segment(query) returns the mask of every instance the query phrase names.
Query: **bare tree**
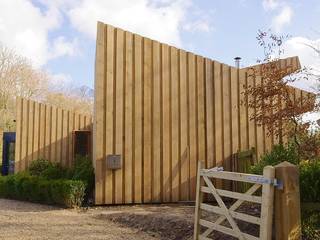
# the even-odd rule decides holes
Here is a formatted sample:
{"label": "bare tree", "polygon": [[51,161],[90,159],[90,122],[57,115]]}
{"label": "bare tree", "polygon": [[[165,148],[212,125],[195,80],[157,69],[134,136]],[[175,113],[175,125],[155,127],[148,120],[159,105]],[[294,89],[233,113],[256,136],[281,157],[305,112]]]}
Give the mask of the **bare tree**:
{"label": "bare tree", "polygon": [[46,95],[48,83],[48,79],[47,75],[42,71],[34,69],[30,62],[26,58],[22,57],[14,52],[14,51],[7,48],[0,44],[0,115],[1,113],[0,128],[7,130],[11,130],[14,126],[13,120],[15,115],[15,100],[16,96],[19,96],[30,99],[38,99],[42,98]]}
{"label": "bare tree", "polygon": [[262,80],[262,84],[251,85],[245,86],[245,91],[246,99],[249,99],[248,104],[249,107],[254,109],[251,119],[255,120],[258,125],[262,125],[266,127],[269,133],[279,137],[280,142],[282,142],[282,137],[286,135],[293,136],[297,145],[299,143],[297,138],[296,138],[298,131],[302,131],[301,127],[306,127],[305,125],[299,124],[301,116],[305,112],[313,110],[315,106],[313,98],[300,97],[295,99],[293,97],[293,89],[289,85],[300,78],[308,78],[308,74],[305,68],[292,72],[293,66],[282,66],[280,58],[283,53],[283,43],[290,36],[280,36],[273,34],[269,31],[259,31],[257,36],[258,44],[263,48],[264,56],[262,60],[258,60],[259,63],[263,63],[260,69],[253,67],[249,69],[248,75],[254,79],[261,78]]}

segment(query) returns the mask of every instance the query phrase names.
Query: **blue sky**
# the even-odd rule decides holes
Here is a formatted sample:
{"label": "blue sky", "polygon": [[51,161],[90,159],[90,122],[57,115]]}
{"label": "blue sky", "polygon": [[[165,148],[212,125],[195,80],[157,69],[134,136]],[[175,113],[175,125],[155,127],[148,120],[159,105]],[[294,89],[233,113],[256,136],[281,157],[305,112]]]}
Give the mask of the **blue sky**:
{"label": "blue sky", "polygon": [[[302,64],[320,69],[320,57],[302,43],[310,43],[320,46],[320,2],[316,0],[214,0],[0,0],[0,42],[9,47],[15,49],[18,53],[31,59],[35,67],[41,68],[49,72],[55,84],[72,84],[78,86],[86,85],[93,88],[94,76],[94,66],[96,21],[99,20],[176,46],[219,61],[232,65],[234,56],[242,56],[242,66],[253,64],[262,53],[255,38],[259,28],[265,30],[269,28],[280,34],[289,34],[293,37],[285,43],[285,55],[299,55]],[[311,83],[300,83],[301,87],[308,88]]]}

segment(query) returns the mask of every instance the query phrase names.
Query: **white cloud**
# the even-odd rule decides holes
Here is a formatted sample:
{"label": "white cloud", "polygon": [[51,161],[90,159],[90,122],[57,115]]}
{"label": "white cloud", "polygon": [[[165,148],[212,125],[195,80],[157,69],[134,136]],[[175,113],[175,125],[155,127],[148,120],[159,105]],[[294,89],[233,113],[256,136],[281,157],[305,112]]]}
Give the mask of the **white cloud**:
{"label": "white cloud", "polygon": [[[320,43],[320,39],[311,40],[303,37],[293,37],[285,42],[284,47],[284,57],[294,56],[298,56],[302,67],[306,67],[314,70],[310,71],[318,75],[320,74],[320,55],[309,46],[315,46],[319,50]],[[309,78],[308,80],[302,79],[293,84],[298,87],[309,91],[313,91],[315,86],[320,83],[314,78]]]}
{"label": "white cloud", "polygon": [[[70,18],[72,24],[77,30],[86,34],[93,38],[96,36],[96,22],[100,21],[152,38],[164,42],[178,46],[181,46],[180,31],[182,22],[184,21],[186,10],[191,4],[190,0],[156,1],[151,2],[147,0],[138,0],[134,1],[130,0],[115,0],[111,1],[87,0],[83,0],[82,2],[68,11],[68,15]],[[197,26],[202,28],[202,30],[208,30],[203,26]]]}
{"label": "white cloud", "polygon": [[[212,30],[209,17],[193,13],[196,7],[191,0],[106,0],[14,0],[6,1],[0,0],[0,42],[9,47],[16,50],[16,52],[30,59],[36,67],[43,67],[52,59],[64,56],[75,56],[79,54],[78,40],[75,38],[70,40],[63,36],[59,36],[51,37],[50,33],[55,33],[63,28],[65,24],[69,24],[78,31],[88,36],[94,40],[96,36],[96,24],[98,20],[157,40],[163,42],[177,46],[182,48],[181,31],[202,32],[208,32]],[[195,19],[193,22],[189,19]]]}
{"label": "white cloud", "polygon": [[76,56],[79,54],[78,49],[78,41],[75,37],[72,41],[67,41],[64,36],[59,36],[61,37],[58,37],[54,40],[52,45],[53,49],[52,53],[51,58],[55,58],[66,55],[67,56]]}
{"label": "white cloud", "polygon": [[75,51],[74,47],[70,47],[77,41],[74,40],[69,42],[65,39],[60,37],[52,39],[48,37],[49,32],[53,31],[59,28],[63,21],[63,17],[58,8],[54,6],[48,5],[46,10],[42,10],[38,7],[34,5],[32,1],[28,0],[12,0],[8,1],[0,1],[0,42],[1,42],[8,47],[14,49],[17,53],[30,59],[35,66],[40,67],[45,65],[50,59],[62,56],[63,55],[70,55],[70,53]]}
{"label": "white cloud", "polygon": [[279,14],[273,18],[272,23],[272,27],[277,33],[281,32],[284,26],[290,24],[293,16],[293,11],[291,7],[289,6],[284,6],[281,10]]}
{"label": "white cloud", "polygon": [[272,18],[270,26],[274,31],[278,33],[282,32],[283,28],[291,23],[294,13],[294,12],[291,6],[289,5],[289,1],[281,0],[262,0],[262,5],[264,9],[268,14],[272,14]]}
{"label": "white cloud", "polygon": [[55,91],[63,89],[72,85],[73,81],[72,77],[68,74],[61,73],[55,74],[51,73],[50,76],[50,80],[51,90]]}
{"label": "white cloud", "polygon": [[263,3],[263,8],[266,10],[272,10],[276,9],[279,5],[279,0],[263,0],[262,5]]}

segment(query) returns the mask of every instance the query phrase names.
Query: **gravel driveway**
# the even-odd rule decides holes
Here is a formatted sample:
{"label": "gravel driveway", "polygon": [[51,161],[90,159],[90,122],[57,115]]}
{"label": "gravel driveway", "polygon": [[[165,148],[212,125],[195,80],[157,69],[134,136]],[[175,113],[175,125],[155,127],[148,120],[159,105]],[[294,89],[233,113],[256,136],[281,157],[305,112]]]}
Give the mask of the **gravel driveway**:
{"label": "gravel driveway", "polygon": [[167,205],[147,205],[104,207],[90,208],[87,210],[75,210],[63,209],[55,207],[12,200],[0,199],[0,239],[13,240],[35,240],[33,239],[50,240],[56,239],[63,240],[71,239],[82,240],[91,240],[110,239],[114,240],[123,239],[133,240],[174,239],[188,239],[192,236],[193,224],[193,206]]}

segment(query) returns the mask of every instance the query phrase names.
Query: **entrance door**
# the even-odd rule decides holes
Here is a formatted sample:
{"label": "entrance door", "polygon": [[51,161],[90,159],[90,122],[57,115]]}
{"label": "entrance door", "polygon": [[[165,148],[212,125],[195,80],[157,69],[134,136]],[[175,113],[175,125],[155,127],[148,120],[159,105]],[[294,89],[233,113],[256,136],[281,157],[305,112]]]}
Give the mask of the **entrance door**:
{"label": "entrance door", "polygon": [[16,133],[14,132],[4,132],[3,135],[3,145],[2,164],[2,175],[14,174],[15,152],[15,147]]}
{"label": "entrance door", "polygon": [[91,132],[89,131],[74,131],[74,142],[73,140],[74,145],[73,147],[74,159],[77,155],[82,156],[86,156],[91,157]]}

